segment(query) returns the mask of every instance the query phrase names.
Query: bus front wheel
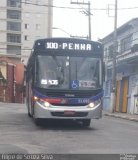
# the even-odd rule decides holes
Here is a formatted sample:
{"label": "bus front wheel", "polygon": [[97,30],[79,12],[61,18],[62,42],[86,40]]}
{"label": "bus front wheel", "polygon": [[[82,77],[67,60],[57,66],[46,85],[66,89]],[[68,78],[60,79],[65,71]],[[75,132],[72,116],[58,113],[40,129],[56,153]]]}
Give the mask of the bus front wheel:
{"label": "bus front wheel", "polygon": [[91,122],[91,119],[83,119],[82,121],[82,125],[85,127],[89,127]]}
{"label": "bus front wheel", "polygon": [[27,104],[27,112],[29,117],[33,117],[32,116],[29,110],[29,104]]}
{"label": "bus front wheel", "polygon": [[28,110],[28,116],[31,117],[32,117],[32,116]]}
{"label": "bus front wheel", "polygon": [[37,126],[41,125],[41,119],[39,118],[34,118],[34,121]]}

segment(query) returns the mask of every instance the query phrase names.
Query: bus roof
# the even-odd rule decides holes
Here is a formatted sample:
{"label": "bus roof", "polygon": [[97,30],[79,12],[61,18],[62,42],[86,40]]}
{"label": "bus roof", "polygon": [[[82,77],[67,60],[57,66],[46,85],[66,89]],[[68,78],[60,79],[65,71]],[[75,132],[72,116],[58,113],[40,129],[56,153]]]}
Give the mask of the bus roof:
{"label": "bus roof", "polygon": [[84,56],[90,56],[102,58],[103,56],[103,48],[101,43],[99,42],[84,39],[70,38],[47,38],[43,39],[39,39],[34,42],[34,44],[32,52],[29,58],[27,66],[30,62],[31,61],[33,61],[33,57],[34,57],[37,55],[49,55],[47,54],[54,55],[65,55]]}
{"label": "bus roof", "polygon": [[101,53],[103,49],[102,46],[102,44],[100,42],[92,41],[84,39],[70,38],[48,38],[46,39],[39,39],[35,41],[33,48],[33,50],[45,51],[46,50],[61,50],[68,51],[66,50],[73,51],[86,51],[99,52]]}

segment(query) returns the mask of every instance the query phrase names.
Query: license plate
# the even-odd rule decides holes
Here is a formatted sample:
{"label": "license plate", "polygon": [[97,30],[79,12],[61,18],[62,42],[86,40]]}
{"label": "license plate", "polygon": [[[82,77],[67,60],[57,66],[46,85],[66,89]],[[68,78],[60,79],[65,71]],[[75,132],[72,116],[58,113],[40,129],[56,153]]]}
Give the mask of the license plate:
{"label": "license plate", "polygon": [[90,103],[90,100],[88,99],[78,99],[78,103],[85,104]]}
{"label": "license plate", "polygon": [[64,111],[64,115],[75,115],[75,111]]}

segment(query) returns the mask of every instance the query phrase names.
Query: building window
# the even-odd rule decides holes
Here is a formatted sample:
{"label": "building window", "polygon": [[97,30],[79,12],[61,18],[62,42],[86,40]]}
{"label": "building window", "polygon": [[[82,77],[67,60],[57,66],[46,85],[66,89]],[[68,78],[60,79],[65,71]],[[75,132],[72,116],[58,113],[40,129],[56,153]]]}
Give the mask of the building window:
{"label": "building window", "polygon": [[25,24],[25,29],[29,29],[29,24]]}
{"label": "building window", "polygon": [[16,31],[21,31],[21,23],[19,22],[7,22],[7,30]]}
{"label": "building window", "polygon": [[104,58],[108,58],[108,49],[106,47],[104,50]]}
{"label": "building window", "polygon": [[105,48],[104,51],[104,61],[106,61],[110,60],[109,57],[109,53],[108,48]]}
{"label": "building window", "polygon": [[21,0],[7,0],[7,6],[10,7],[14,7],[21,8]]}
{"label": "building window", "polygon": [[108,51],[108,55],[109,59],[112,59],[113,57],[114,48],[113,44],[109,46]]}
{"label": "building window", "polygon": [[21,35],[16,34],[12,34],[8,33],[7,36],[7,42],[17,43],[21,43]]}
{"label": "building window", "polygon": [[28,40],[28,36],[26,34],[24,37],[25,42],[26,41]]}
{"label": "building window", "polygon": [[7,45],[7,53],[10,54],[17,54],[21,55],[21,46],[17,46]]}
{"label": "building window", "polygon": [[12,10],[8,10],[7,13],[7,18],[12,19],[21,19],[21,11]]}
{"label": "building window", "polygon": [[126,51],[130,49],[131,47],[132,39],[132,35],[130,35],[121,40],[121,53]]}
{"label": "building window", "polygon": [[40,24],[36,24],[36,30],[40,30],[41,26]]}

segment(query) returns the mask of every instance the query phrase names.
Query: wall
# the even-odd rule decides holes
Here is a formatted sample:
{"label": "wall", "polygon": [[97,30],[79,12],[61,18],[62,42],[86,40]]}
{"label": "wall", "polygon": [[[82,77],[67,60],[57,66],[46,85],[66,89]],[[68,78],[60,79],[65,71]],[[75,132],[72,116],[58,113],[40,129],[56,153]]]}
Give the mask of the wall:
{"label": "wall", "polygon": [[103,87],[104,91],[103,104],[103,108],[104,110],[109,111],[110,109],[110,98],[111,84],[111,80],[106,80],[108,81],[104,82],[104,86]]}
{"label": "wall", "polygon": [[19,63],[15,64],[11,62],[11,60],[5,57],[1,57],[0,60],[0,66],[2,74],[2,75],[5,79],[3,83],[3,80],[0,84],[0,101],[2,102],[19,103],[23,103],[24,101],[24,94],[23,90],[24,84],[24,65],[21,63]]}
{"label": "wall", "polygon": [[129,94],[131,98],[130,103],[130,107],[128,108],[128,112],[132,114],[134,113],[134,103],[135,99],[134,95],[138,95],[138,74],[134,74],[136,75],[131,75],[129,81]]}

